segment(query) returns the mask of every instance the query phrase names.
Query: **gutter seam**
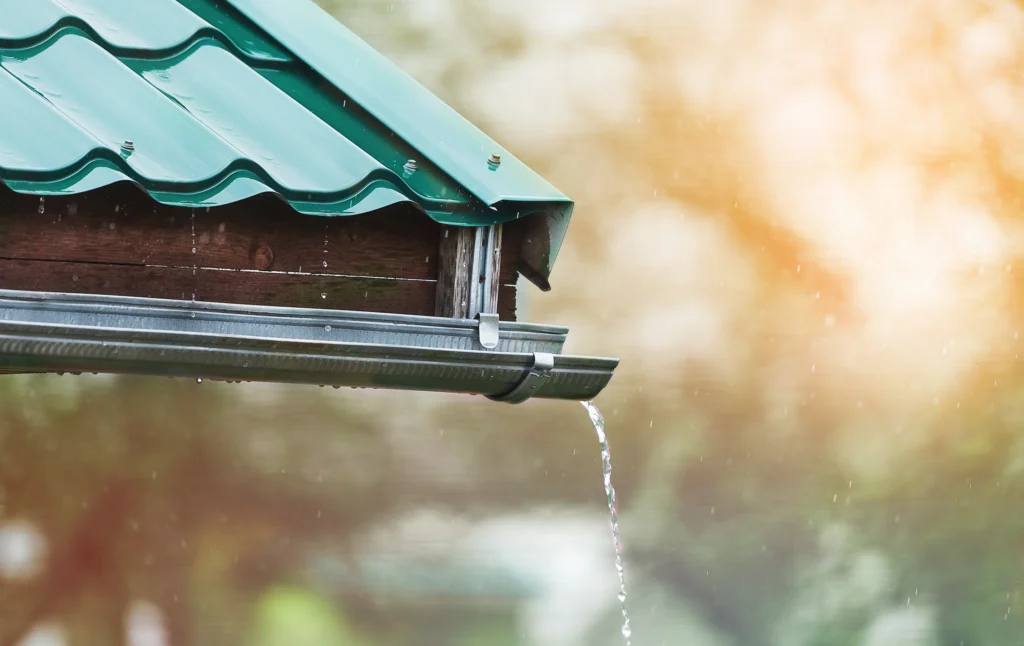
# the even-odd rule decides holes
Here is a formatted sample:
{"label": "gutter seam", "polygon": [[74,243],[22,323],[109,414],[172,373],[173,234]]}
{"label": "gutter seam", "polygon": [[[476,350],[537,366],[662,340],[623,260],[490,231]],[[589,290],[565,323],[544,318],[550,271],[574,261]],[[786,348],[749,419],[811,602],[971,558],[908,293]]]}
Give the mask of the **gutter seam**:
{"label": "gutter seam", "polygon": [[504,394],[487,397],[493,401],[515,404],[525,402],[550,379],[551,373],[554,368],[554,355],[542,352],[533,352],[533,365],[528,369],[523,378],[516,387]]}

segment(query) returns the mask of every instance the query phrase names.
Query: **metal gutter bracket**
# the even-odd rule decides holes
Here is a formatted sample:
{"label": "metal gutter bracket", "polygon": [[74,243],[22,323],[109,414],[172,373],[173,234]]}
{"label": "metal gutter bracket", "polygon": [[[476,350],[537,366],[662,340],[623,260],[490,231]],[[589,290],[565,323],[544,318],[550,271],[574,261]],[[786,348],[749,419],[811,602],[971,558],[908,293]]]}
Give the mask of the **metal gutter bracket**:
{"label": "metal gutter bracket", "polygon": [[474,231],[474,242],[469,273],[469,318],[475,318],[478,313],[496,313],[499,288],[499,280],[501,257],[502,226],[498,224],[484,227],[476,227]]}
{"label": "metal gutter bracket", "polygon": [[547,382],[554,367],[554,355],[542,352],[535,352],[533,365],[518,385],[510,391],[502,395],[488,396],[490,400],[515,404],[522,403],[528,399]]}
{"label": "metal gutter bracket", "polygon": [[478,338],[480,345],[489,350],[492,350],[498,346],[499,340],[499,317],[497,314],[477,313],[478,325]]}

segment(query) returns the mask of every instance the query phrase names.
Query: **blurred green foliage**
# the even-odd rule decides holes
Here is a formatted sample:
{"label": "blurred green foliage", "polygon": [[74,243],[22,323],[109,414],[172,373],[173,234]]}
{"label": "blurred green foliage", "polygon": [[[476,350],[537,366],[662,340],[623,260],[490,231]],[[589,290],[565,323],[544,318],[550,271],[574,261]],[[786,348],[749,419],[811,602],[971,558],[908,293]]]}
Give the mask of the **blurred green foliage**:
{"label": "blurred green foliage", "polygon": [[275,586],[266,591],[257,602],[255,625],[253,629],[252,646],[358,646],[361,642],[344,623],[337,610],[331,603],[307,589]]}

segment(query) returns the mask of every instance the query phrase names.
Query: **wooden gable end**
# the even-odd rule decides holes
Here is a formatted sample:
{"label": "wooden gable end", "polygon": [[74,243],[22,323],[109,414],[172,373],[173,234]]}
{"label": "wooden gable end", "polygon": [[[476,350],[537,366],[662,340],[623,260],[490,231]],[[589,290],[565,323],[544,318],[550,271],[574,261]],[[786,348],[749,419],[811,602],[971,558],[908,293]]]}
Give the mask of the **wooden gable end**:
{"label": "wooden gable end", "polygon": [[[120,184],[73,196],[46,197],[18,194],[0,184],[0,289],[162,298],[166,299],[452,317],[456,312],[441,305],[458,271],[441,260],[451,254],[451,240],[466,240],[468,229],[441,226],[407,203],[362,215],[343,217],[322,217],[299,214],[275,195],[263,195],[226,206],[194,209],[162,205],[132,185]],[[515,320],[517,269],[523,235],[518,222],[503,227],[497,286],[497,312],[502,320]]]}

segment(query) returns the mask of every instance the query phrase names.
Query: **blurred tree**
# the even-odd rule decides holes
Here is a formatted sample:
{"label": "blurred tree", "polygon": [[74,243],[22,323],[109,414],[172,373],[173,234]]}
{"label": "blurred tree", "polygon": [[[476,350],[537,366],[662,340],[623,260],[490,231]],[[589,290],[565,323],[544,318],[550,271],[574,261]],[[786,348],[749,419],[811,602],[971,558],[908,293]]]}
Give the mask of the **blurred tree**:
{"label": "blurred tree", "polygon": [[348,627],[335,606],[309,590],[297,587],[275,586],[262,594],[256,606],[256,616],[251,646],[360,646],[366,642],[357,638],[352,630]]}
{"label": "blurred tree", "polygon": [[[327,539],[340,545],[368,523],[389,513],[391,497],[383,468],[353,479],[337,473],[325,487],[323,476],[302,471],[317,454],[275,449],[272,475],[248,449],[259,432],[279,441],[281,428],[294,432],[305,415],[322,418],[324,398],[296,396],[292,402],[305,407],[304,414],[281,408],[269,420],[228,391],[229,386],[164,379],[97,379],[32,376],[6,378],[0,393],[0,483],[6,517],[24,518],[41,527],[49,543],[45,573],[36,579],[0,586],[0,645],[14,646],[38,621],[75,615],[77,606],[91,599],[91,615],[106,617],[105,634],[121,636],[124,610],[132,597],[156,601],[169,618],[172,644],[189,644],[203,610],[194,606],[197,564],[217,565],[197,559],[197,546],[227,523],[241,536],[221,541],[219,546],[229,563],[293,541],[300,560],[302,542]],[[319,423],[304,431],[304,442],[317,443],[313,435],[320,435],[320,448],[340,445],[356,460],[368,461],[366,452],[355,456],[357,419],[329,430]],[[233,581],[206,577],[203,583],[229,587]],[[382,461],[386,447],[376,447]],[[336,408],[330,409],[331,418],[338,419]]]}

